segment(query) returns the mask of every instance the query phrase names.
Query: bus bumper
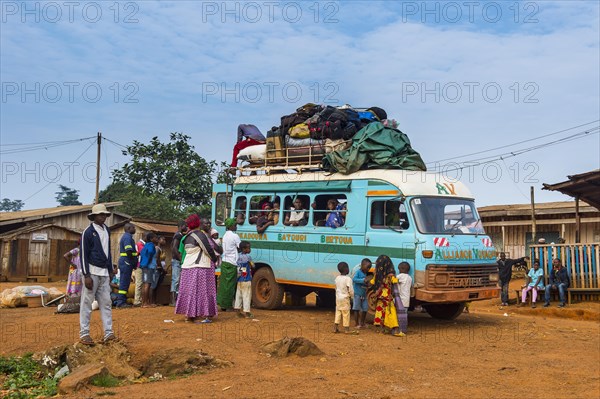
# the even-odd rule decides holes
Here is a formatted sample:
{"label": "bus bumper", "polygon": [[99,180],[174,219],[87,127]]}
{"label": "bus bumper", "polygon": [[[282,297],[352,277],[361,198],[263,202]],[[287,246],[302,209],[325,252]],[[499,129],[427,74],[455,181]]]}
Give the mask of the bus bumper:
{"label": "bus bumper", "polygon": [[449,303],[475,301],[495,298],[499,297],[500,288],[496,287],[484,287],[482,288],[467,288],[459,290],[434,290],[416,289],[415,296],[416,299],[423,302],[436,303]]}

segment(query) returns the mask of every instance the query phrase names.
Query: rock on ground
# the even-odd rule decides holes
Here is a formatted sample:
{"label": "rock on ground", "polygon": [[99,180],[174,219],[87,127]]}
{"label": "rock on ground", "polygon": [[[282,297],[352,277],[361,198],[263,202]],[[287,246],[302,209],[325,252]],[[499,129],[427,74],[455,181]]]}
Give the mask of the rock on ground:
{"label": "rock on ground", "polygon": [[60,394],[68,394],[77,391],[87,385],[94,377],[105,374],[108,374],[108,370],[101,364],[96,363],[94,364],[89,364],[79,367],[60,380],[58,384],[58,389]]}
{"label": "rock on ground", "polygon": [[313,342],[303,337],[292,337],[294,338],[285,337],[279,340],[270,342],[262,346],[261,351],[279,357],[285,357],[293,353],[301,357],[312,355],[322,355],[323,353]]}

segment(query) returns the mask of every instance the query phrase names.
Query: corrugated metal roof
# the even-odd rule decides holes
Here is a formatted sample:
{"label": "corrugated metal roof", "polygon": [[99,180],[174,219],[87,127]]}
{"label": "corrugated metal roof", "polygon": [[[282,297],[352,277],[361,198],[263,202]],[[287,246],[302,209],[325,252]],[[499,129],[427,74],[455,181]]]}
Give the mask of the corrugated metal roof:
{"label": "corrugated metal roof", "polygon": [[24,234],[51,227],[58,228],[64,230],[69,231],[76,234],[81,234],[81,232],[65,227],[52,224],[45,224],[43,225],[31,225],[22,227],[0,235],[0,240],[11,240],[20,234]]}
{"label": "corrugated metal roof", "polygon": [[129,223],[131,223],[140,228],[149,231],[160,233],[170,233],[175,234],[178,230],[178,225],[171,225],[154,223],[142,222],[138,222],[134,220]]}
{"label": "corrugated metal roof", "polygon": [[[497,216],[520,216],[522,215],[531,216],[531,203],[527,204],[513,204],[478,207],[478,212],[481,218]],[[535,207],[536,215],[541,214],[556,214],[575,213],[575,201],[564,201],[560,202],[535,203]],[[598,213],[597,209],[582,201],[580,201],[580,213]]]}
{"label": "corrugated metal roof", "polygon": [[[50,208],[45,208],[13,212],[4,212],[0,213],[0,224],[4,224],[31,221],[29,220],[45,219],[70,214],[90,211],[94,204],[89,205],[61,206]],[[122,202],[113,202],[109,203],[105,203],[106,207],[109,209],[122,205]]]}
{"label": "corrugated metal roof", "polygon": [[576,198],[578,197],[600,210],[600,170],[596,170],[576,175],[567,176],[569,180],[560,183],[552,184],[543,183],[543,189],[545,190],[558,191],[562,193]]}

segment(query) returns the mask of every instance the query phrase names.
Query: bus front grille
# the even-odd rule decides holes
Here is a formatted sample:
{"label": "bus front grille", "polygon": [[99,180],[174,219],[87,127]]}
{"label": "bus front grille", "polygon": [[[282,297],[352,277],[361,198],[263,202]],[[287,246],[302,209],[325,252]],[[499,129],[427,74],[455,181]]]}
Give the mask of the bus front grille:
{"label": "bus front grille", "polygon": [[498,267],[495,265],[427,265],[427,287],[431,289],[459,289],[481,287],[487,287],[496,286],[498,279]]}

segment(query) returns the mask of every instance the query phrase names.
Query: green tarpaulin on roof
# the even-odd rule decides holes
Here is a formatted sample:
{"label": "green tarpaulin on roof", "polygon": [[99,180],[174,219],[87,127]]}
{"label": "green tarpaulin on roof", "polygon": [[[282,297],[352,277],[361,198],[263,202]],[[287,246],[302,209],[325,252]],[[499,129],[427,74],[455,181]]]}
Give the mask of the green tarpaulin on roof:
{"label": "green tarpaulin on roof", "polygon": [[417,170],[418,171],[426,171],[426,167],[420,155],[412,148],[408,137],[399,130],[386,127],[381,122],[372,122],[362,129],[353,137],[351,147],[345,150],[331,152],[325,155],[322,162],[322,168],[331,172],[338,172],[344,174],[349,174],[365,168]]}

